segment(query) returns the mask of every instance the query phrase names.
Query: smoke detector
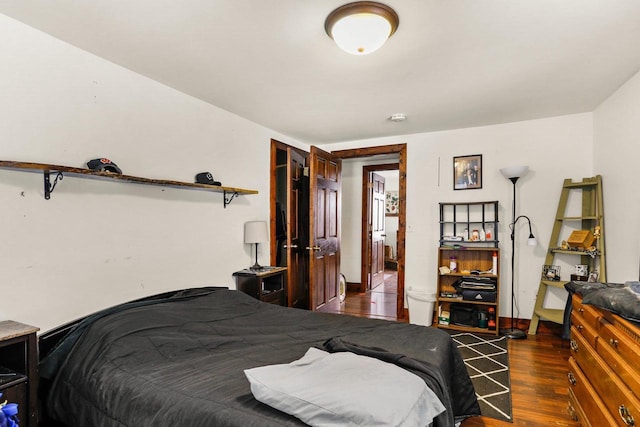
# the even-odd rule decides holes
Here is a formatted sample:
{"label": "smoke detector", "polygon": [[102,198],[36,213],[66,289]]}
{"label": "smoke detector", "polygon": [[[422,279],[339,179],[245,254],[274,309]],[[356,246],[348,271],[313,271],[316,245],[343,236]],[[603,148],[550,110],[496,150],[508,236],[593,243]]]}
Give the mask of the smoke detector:
{"label": "smoke detector", "polygon": [[395,122],[401,122],[405,120],[406,120],[406,114],[402,113],[395,113],[397,114],[393,114],[388,118],[392,121]]}

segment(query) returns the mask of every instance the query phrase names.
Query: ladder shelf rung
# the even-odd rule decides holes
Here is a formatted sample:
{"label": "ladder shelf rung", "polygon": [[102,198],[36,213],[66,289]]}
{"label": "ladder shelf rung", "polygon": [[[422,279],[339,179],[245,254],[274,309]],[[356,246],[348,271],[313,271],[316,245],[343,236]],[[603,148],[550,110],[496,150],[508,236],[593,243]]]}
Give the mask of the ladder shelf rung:
{"label": "ladder shelf rung", "polygon": [[556,220],[561,221],[570,221],[591,220],[600,220],[602,216],[568,216],[566,217],[562,217],[556,218]]}
{"label": "ladder shelf rung", "polygon": [[564,321],[564,309],[557,309],[543,308],[535,311],[536,314],[542,318],[549,320],[555,323],[562,324]]}
{"label": "ladder shelf rung", "polygon": [[597,181],[585,181],[581,182],[572,182],[564,185],[563,187],[569,189],[581,188],[590,187],[595,187],[599,184],[598,183]]}
{"label": "ladder shelf rung", "polygon": [[566,281],[558,281],[546,280],[542,280],[541,283],[545,285],[564,289],[564,285],[570,282]]}
{"label": "ladder shelf rung", "polygon": [[[556,249],[552,248],[549,252],[555,254],[567,254],[584,256],[587,255],[591,256],[593,253],[585,251],[574,250],[562,249]],[[599,253],[594,254],[597,256],[602,255]]]}

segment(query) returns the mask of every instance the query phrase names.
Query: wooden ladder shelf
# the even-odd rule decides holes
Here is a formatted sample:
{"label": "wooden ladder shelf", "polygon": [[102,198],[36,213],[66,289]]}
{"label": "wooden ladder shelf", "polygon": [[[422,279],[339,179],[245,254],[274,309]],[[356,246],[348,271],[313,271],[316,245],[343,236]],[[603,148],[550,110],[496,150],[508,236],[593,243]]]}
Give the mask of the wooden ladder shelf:
{"label": "wooden ladder shelf", "polygon": [[[565,179],[563,185],[556,215],[545,260],[545,265],[554,265],[557,255],[575,255],[580,256],[580,264],[588,265],[591,272],[598,268],[599,274],[598,281],[606,283],[606,270],[603,193],[602,188],[602,177],[598,175],[594,177],[585,178],[578,182],[574,182],[570,179]],[[562,288],[569,281],[549,280],[542,278],[540,283],[528,333],[535,336],[541,317],[562,325],[564,318],[564,309],[544,308],[545,298],[549,287]],[[579,230],[589,230],[593,232],[599,227],[599,236],[593,243],[593,247],[585,249],[568,248],[560,243],[560,234],[564,227]],[[582,190],[582,210],[580,216],[566,216],[566,211],[571,192],[575,190]]]}

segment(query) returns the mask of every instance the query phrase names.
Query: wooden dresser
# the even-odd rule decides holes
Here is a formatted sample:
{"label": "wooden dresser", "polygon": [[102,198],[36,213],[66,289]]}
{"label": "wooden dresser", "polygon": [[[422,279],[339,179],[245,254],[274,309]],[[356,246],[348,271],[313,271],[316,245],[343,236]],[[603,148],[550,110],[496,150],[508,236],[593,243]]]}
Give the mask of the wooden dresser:
{"label": "wooden dresser", "polygon": [[605,426],[640,426],[640,327],[606,310],[602,310],[590,305],[583,305],[581,297],[574,293],[573,300],[571,335],[571,356],[569,360],[569,410],[572,416],[584,426],[598,427]]}

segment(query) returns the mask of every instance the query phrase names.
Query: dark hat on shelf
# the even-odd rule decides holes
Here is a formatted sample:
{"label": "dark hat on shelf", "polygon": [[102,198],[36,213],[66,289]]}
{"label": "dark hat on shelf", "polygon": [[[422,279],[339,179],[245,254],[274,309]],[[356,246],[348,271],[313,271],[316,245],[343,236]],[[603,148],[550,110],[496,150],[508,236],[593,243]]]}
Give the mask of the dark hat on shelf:
{"label": "dark hat on shelf", "polygon": [[202,172],[195,175],[195,182],[197,183],[210,185],[221,186],[221,182],[215,181],[211,173],[209,172]]}
{"label": "dark hat on shelf", "polygon": [[122,174],[122,170],[114,163],[110,159],[106,158],[97,158],[87,162],[87,167],[92,170],[101,171],[119,174]]}

